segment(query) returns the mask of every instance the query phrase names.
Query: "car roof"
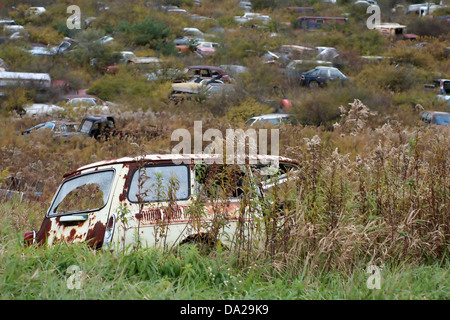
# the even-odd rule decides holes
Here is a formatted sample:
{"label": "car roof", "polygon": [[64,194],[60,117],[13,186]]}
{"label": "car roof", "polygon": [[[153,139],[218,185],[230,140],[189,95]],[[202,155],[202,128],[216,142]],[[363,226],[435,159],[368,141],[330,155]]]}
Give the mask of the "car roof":
{"label": "car roof", "polygon": [[205,65],[195,65],[193,66],[189,66],[186,68],[191,69],[205,69],[222,70],[223,72],[223,69],[219,67],[215,66]]}
{"label": "car roof", "polygon": [[173,83],[172,85],[172,89],[176,91],[186,91],[184,92],[200,91],[204,86],[204,84],[200,83],[190,82],[186,82],[182,83]]}
{"label": "car roof", "polygon": [[102,120],[110,120],[114,121],[114,118],[112,116],[108,115],[93,115],[85,117],[85,120],[97,121]]}
{"label": "car roof", "polygon": [[273,119],[280,118],[289,117],[292,115],[286,114],[279,114],[276,113],[272,114],[267,114],[253,117],[250,119]]}
{"label": "car roof", "polygon": [[65,95],[64,97],[65,99],[69,99],[86,98],[93,98],[98,99],[98,97],[91,95],[87,94],[83,94],[81,95]]}
{"label": "car roof", "polygon": [[324,66],[318,66],[313,69],[334,69],[338,70],[338,69],[334,67]]}
{"label": "car roof", "polygon": [[77,122],[69,121],[64,121],[60,120],[62,121],[51,121],[51,123],[54,123],[56,125],[61,125],[74,124],[78,125],[78,123]]}
{"label": "car roof", "polygon": [[442,115],[450,115],[450,113],[449,112],[439,111],[431,111],[425,110],[427,111],[423,111],[431,114]]}

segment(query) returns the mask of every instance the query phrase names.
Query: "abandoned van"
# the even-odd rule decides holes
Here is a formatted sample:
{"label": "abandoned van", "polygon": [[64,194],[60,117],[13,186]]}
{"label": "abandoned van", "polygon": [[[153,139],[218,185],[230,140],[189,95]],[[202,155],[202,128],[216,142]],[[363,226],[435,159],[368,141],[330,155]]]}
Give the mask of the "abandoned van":
{"label": "abandoned van", "polygon": [[[249,214],[241,205],[243,197],[250,198],[264,197],[274,185],[285,183],[288,175],[298,169],[298,163],[285,157],[263,155],[247,156],[245,165],[234,165],[216,164],[219,155],[191,154],[167,154],[165,155],[149,155],[136,158],[127,157],[90,164],[66,174],[52,201],[39,230],[26,233],[24,239],[26,245],[34,243],[51,245],[61,241],[69,243],[84,242],[96,249],[122,249],[137,245],[144,247],[157,247],[180,244],[194,240],[208,238],[212,231],[214,218],[221,217],[223,234],[228,239],[232,236],[239,221],[246,221],[255,217],[255,213]],[[202,206],[198,205],[203,198]]]}

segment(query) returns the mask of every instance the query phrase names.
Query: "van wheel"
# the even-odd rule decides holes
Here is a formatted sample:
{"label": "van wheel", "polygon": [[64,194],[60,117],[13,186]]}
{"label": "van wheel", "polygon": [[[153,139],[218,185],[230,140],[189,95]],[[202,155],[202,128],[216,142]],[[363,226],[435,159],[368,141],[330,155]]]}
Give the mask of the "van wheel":
{"label": "van wheel", "polygon": [[200,251],[209,253],[215,246],[215,242],[214,239],[212,239],[210,235],[206,233],[202,233],[200,234],[192,235],[183,240],[180,244],[181,245],[189,244],[193,244],[198,247]]}
{"label": "van wheel", "polygon": [[319,88],[319,83],[315,81],[311,81],[309,84],[309,88],[315,89]]}

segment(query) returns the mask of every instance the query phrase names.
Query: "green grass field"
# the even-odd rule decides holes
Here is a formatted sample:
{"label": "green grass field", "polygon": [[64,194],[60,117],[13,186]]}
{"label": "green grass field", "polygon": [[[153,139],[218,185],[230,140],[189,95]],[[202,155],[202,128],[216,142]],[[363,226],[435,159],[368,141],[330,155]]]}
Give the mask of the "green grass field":
{"label": "green grass field", "polygon": [[[195,248],[184,249],[176,255],[164,256],[155,250],[139,250],[126,255],[94,252],[80,246],[70,247],[64,246],[42,249],[21,249],[10,242],[2,245],[0,295],[0,299],[206,299],[277,299],[395,299],[448,299],[450,290],[448,263],[444,265],[385,267],[380,273],[381,278],[380,289],[369,289],[366,284],[370,275],[364,269],[356,270],[349,275],[336,272],[326,273],[310,276],[310,270],[301,270],[296,274],[284,275],[280,274],[269,276],[270,265],[256,265],[243,270],[233,266],[232,259],[226,255],[215,254],[210,256],[201,256]],[[70,273],[68,267],[74,264],[80,268],[81,274]],[[79,282],[79,290],[75,287]]]}
{"label": "green grass field", "polygon": [[[365,265],[350,272],[335,271],[319,272],[312,266],[299,261],[298,265],[304,265],[303,269],[278,270],[267,261],[260,259],[244,267],[238,265],[236,258],[231,252],[218,250],[207,254],[202,253],[193,245],[183,247],[169,255],[154,249],[138,249],[125,254],[91,250],[88,246],[63,244],[51,247],[22,247],[18,234],[2,234],[0,246],[0,299],[105,299],[140,299],[225,300],[253,299],[278,300],[381,299],[398,300],[409,299],[430,300],[450,298],[450,289],[449,264],[448,260],[428,265],[414,265],[407,262],[384,266],[380,271],[380,289],[368,289],[369,274]],[[75,273],[69,266],[78,266]]]}

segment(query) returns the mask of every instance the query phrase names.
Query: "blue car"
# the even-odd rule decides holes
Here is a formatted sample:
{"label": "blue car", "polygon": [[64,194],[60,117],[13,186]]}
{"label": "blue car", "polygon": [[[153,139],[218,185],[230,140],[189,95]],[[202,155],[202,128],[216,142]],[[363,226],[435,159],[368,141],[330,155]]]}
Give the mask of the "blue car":
{"label": "blue car", "polygon": [[348,77],[346,76],[336,68],[332,67],[318,66],[313,69],[308,71],[301,74],[301,80],[300,78],[301,85],[313,88],[321,87],[325,86],[328,81],[339,81],[342,83],[348,80]]}

